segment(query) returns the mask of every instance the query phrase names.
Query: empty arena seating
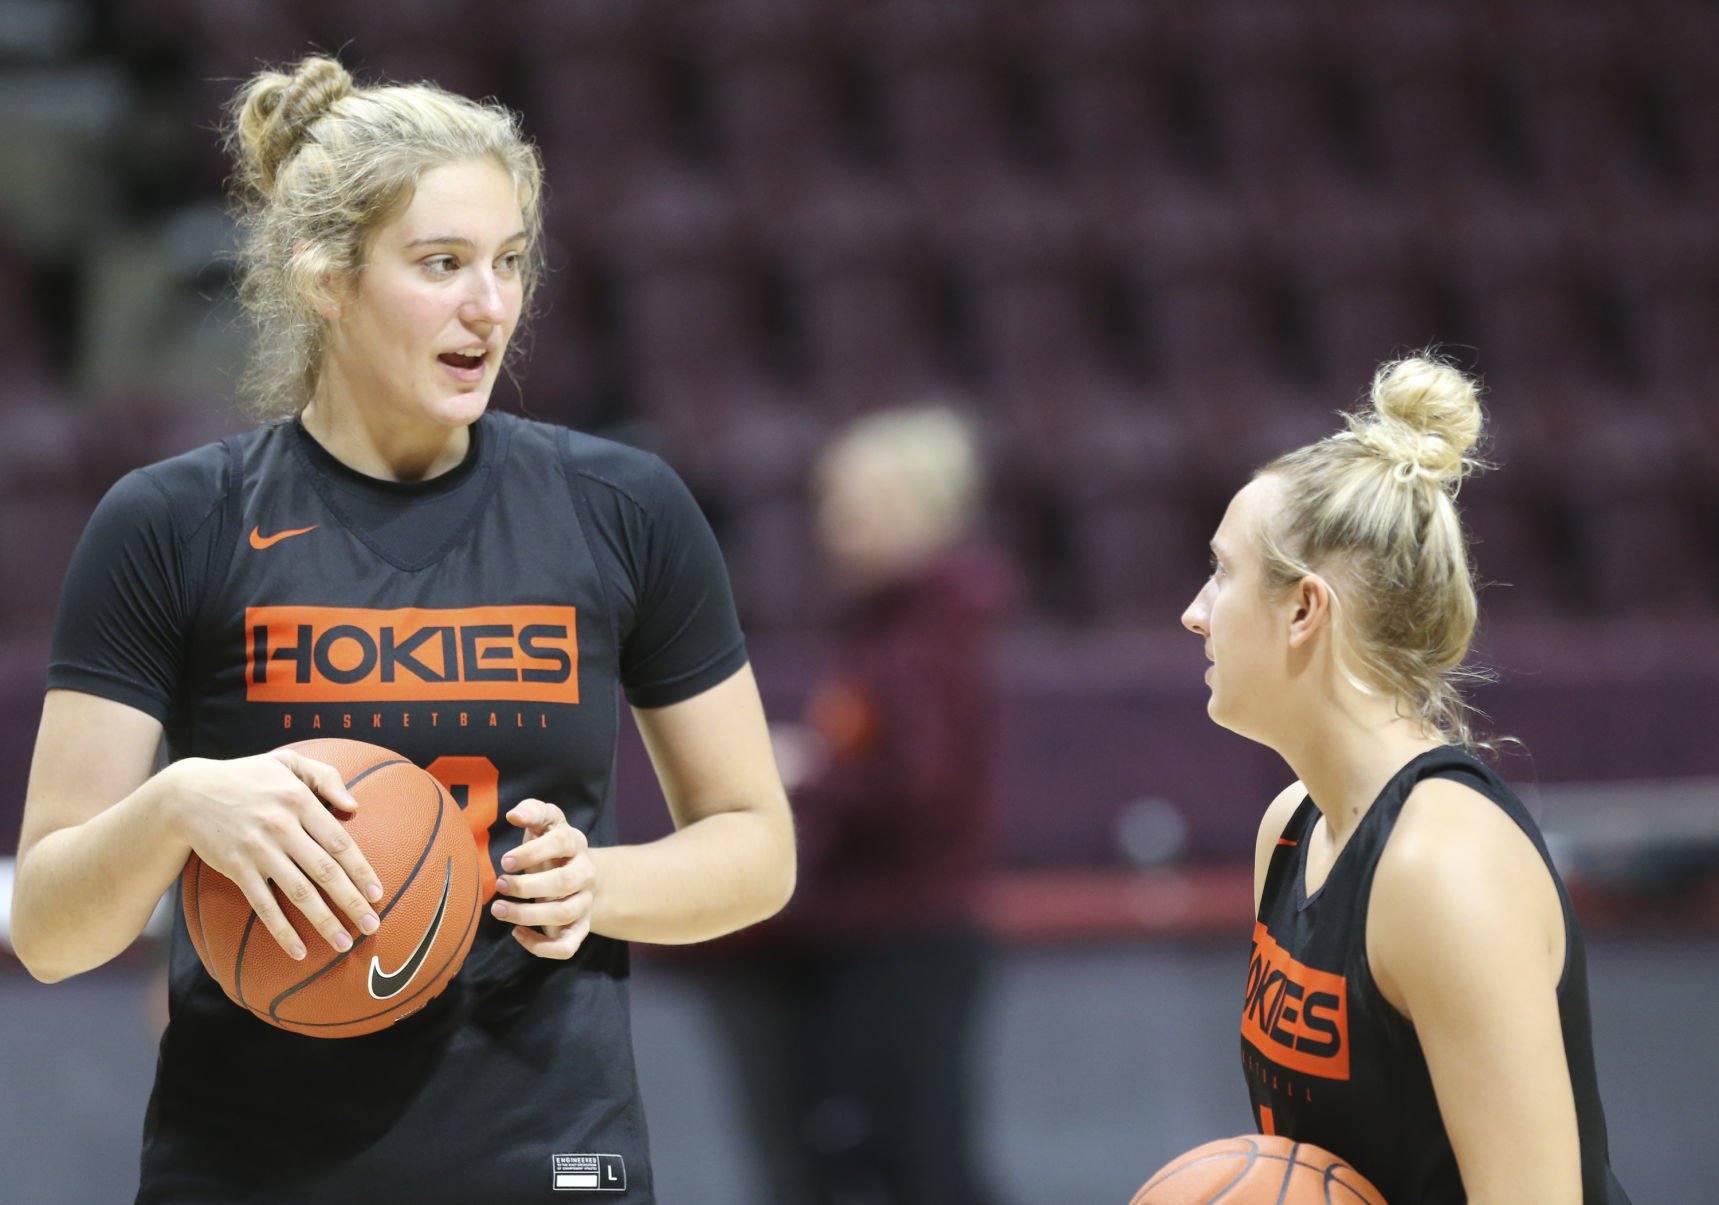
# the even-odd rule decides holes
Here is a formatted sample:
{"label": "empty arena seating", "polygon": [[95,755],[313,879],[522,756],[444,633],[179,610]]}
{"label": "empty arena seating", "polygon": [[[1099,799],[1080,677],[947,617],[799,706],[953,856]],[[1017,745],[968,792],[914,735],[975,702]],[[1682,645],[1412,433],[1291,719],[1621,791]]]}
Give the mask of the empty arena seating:
{"label": "empty arena seating", "polygon": [[[1626,11],[1603,3],[1226,2],[1199,6],[1117,0],[627,2],[536,0],[483,23],[484,38],[446,39],[485,10],[473,0],[413,7],[153,0],[112,16],[107,51],[140,78],[161,71],[171,42],[182,102],[197,113],[180,135],[205,161],[219,93],[257,61],[335,45],[355,67],[499,96],[523,110],[548,164],[552,278],[521,402],[530,412],[632,433],[684,464],[718,513],[758,515],[759,473],[784,506],[809,448],[852,413],[925,396],[957,397],[982,418],[1004,474],[1002,535],[1067,570],[1039,603],[1068,617],[1129,624],[1146,594],[1117,580],[1116,553],[1134,531],[1145,561],[1186,542],[1140,534],[1207,523],[1212,504],[1266,454],[1322,431],[1383,356],[1438,342],[1488,380],[1501,474],[1471,489],[1500,576],[1541,583],[1521,594],[1525,607],[1695,609],[1714,605],[1712,404],[1719,245],[1710,217],[1719,179],[1712,15],[1691,0],[1658,0]],[[1694,564],[1677,604],[1627,588],[1650,565]],[[183,204],[207,201],[215,173],[189,174]],[[760,451],[740,431],[790,428]]]}

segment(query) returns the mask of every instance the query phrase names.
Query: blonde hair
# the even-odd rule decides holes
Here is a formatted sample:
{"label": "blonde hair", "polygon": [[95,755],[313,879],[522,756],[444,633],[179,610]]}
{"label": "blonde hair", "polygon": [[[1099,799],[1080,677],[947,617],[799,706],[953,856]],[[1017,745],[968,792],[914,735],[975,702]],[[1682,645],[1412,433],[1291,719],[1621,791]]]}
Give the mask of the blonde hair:
{"label": "blonde hair", "polygon": [[1459,684],[1488,676],[1463,667],[1479,613],[1468,548],[1453,498],[1467,473],[1487,466],[1469,454],[1481,437],[1483,422],[1477,383],[1430,352],[1383,364],[1371,382],[1371,410],[1344,416],[1348,429],[1275,459],[1255,474],[1278,477],[1285,484],[1285,507],[1261,533],[1267,588],[1282,590],[1310,575],[1320,575],[1330,585],[1339,664],[1359,688],[1394,695],[1425,725],[1448,741],[1472,747],[1471,709],[1460,693]]}
{"label": "blonde hair", "polygon": [[972,426],[950,406],[936,404],[878,411],[856,419],[839,434],[826,451],[823,462],[826,466],[841,458],[853,456],[876,459],[890,465],[941,529],[951,531],[965,527],[974,517],[981,501],[983,468]]}
{"label": "blonde hair", "polygon": [[288,417],[302,409],[316,389],[324,347],[323,321],[312,304],[331,284],[357,280],[374,232],[409,206],[416,183],[426,171],[445,164],[487,158],[511,174],[529,237],[522,269],[526,310],[541,274],[541,163],[535,147],[525,138],[516,115],[494,102],[475,102],[426,83],[359,88],[335,58],[312,54],[285,71],[263,70],[240,88],[230,107],[227,145],[236,162],[235,205],[241,231],[239,297],[256,328],[257,343],[242,387],[255,418]]}

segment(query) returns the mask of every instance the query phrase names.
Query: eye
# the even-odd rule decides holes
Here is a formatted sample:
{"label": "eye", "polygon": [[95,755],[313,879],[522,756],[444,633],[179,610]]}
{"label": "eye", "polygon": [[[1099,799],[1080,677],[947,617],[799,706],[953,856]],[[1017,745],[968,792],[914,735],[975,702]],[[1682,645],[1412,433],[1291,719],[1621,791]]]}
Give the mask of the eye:
{"label": "eye", "polygon": [[456,258],[448,254],[440,254],[428,257],[421,262],[423,266],[431,275],[444,276],[452,274],[459,266]]}
{"label": "eye", "polygon": [[498,268],[511,273],[520,271],[523,261],[523,253],[518,251],[506,252],[498,262]]}

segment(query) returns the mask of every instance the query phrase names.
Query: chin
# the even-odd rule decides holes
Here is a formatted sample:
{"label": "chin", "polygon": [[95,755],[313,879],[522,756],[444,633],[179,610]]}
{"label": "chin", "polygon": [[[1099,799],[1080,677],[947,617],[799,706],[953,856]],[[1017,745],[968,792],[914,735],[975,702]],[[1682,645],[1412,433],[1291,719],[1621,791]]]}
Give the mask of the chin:
{"label": "chin", "polygon": [[1247,739],[1259,741],[1259,737],[1243,719],[1235,715],[1231,709],[1225,707],[1214,692],[1208,700],[1207,709],[1208,716],[1215,724]]}
{"label": "chin", "polygon": [[1228,721],[1215,696],[1208,700],[1206,711],[1210,719],[1216,724],[1231,731],[1237,731],[1233,723]]}
{"label": "chin", "polygon": [[441,424],[452,427],[468,426],[477,421],[486,410],[490,400],[491,390],[487,387],[445,396],[431,403],[427,408],[432,418]]}

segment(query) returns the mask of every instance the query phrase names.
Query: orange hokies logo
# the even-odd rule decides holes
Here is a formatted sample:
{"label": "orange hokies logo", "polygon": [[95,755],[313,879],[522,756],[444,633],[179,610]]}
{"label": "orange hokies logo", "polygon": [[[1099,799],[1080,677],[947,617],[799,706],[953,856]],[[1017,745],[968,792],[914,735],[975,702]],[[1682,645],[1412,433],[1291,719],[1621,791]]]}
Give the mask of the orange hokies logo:
{"label": "orange hokies logo", "polygon": [[1346,981],[1342,976],[1303,965],[1278,946],[1263,923],[1255,923],[1241,1035],[1268,1059],[1286,1068],[1327,1079],[1348,1080],[1350,1071],[1347,995]]}
{"label": "orange hokies logo", "polygon": [[367,701],[502,700],[576,704],[578,700],[576,608],[556,606],[496,606],[438,610],[414,608],[387,610],[289,606],[246,608],[246,679],[248,701],[288,704]]}

